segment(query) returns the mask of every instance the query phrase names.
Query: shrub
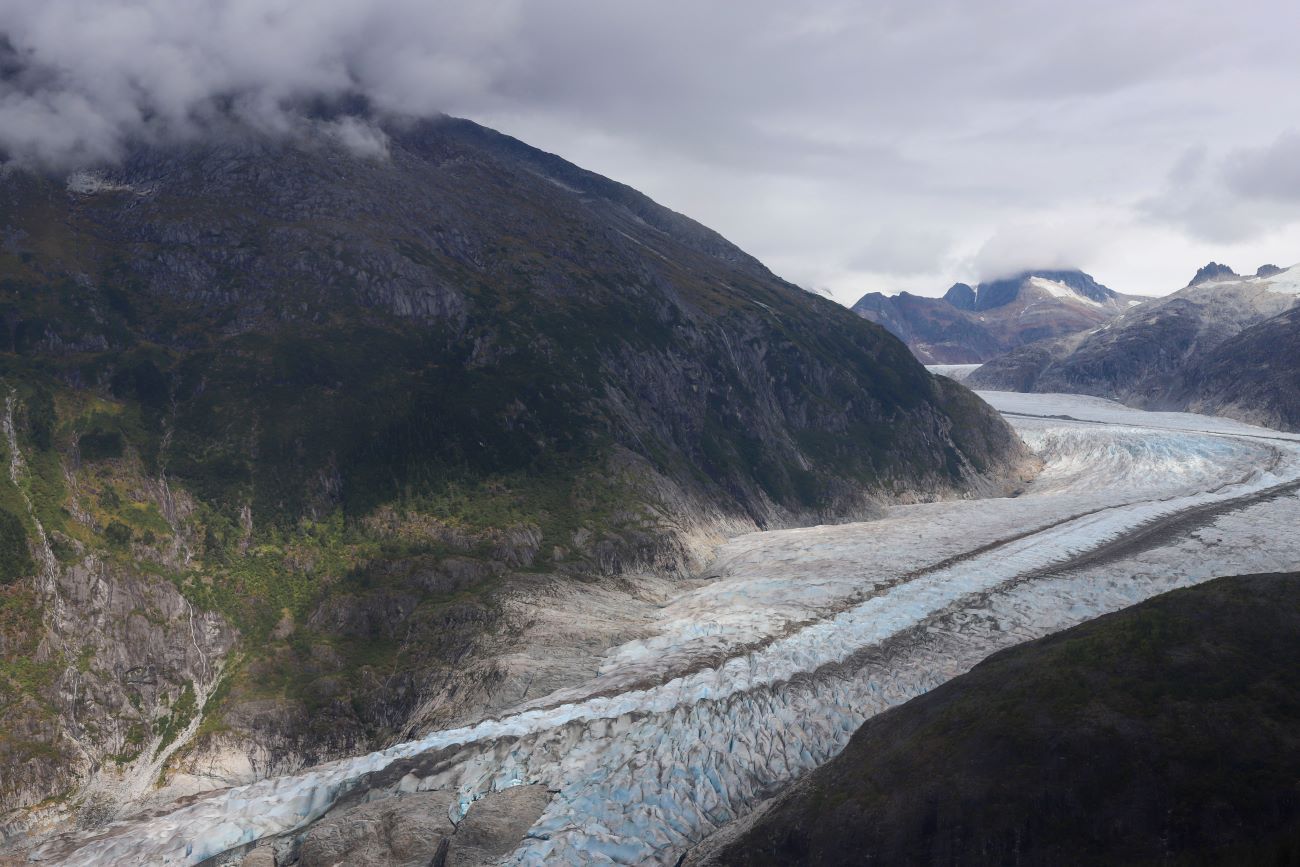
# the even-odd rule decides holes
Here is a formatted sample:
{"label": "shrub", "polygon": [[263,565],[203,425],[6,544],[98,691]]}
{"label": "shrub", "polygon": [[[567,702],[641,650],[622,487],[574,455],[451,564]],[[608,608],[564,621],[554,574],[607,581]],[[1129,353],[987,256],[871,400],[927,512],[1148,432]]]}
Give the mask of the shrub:
{"label": "shrub", "polygon": [[123,440],[121,434],[116,431],[95,431],[82,434],[79,439],[79,445],[81,456],[85,461],[95,461],[113,458],[120,458],[123,453]]}
{"label": "shrub", "polygon": [[125,547],[130,543],[133,534],[130,528],[125,524],[119,521],[113,521],[105,528],[105,535],[109,543],[115,547]]}
{"label": "shrub", "polygon": [[32,574],[36,569],[32,558],[24,526],[21,520],[11,512],[0,508],[0,584],[7,584],[23,576]]}

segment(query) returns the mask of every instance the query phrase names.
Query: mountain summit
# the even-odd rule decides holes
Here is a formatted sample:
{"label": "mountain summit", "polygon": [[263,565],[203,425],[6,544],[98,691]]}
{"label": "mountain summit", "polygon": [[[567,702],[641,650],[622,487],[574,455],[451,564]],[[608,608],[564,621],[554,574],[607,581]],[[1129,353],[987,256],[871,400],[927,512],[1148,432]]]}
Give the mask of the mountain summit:
{"label": "mountain summit", "polygon": [[1212,261],[1198,270],[1188,285],[1193,286],[1208,282],[1238,277],[1235,271],[1229,266]]}
{"label": "mountain summit", "polygon": [[927,363],[978,363],[1035,340],[1074,333],[1098,326],[1137,301],[1100,284],[1082,270],[1028,270],[1010,277],[984,282],[975,287],[962,283],[954,284],[940,300],[902,293],[892,298],[876,292],[866,295],[853,306],[854,312],[883,326],[905,341],[919,359]]}

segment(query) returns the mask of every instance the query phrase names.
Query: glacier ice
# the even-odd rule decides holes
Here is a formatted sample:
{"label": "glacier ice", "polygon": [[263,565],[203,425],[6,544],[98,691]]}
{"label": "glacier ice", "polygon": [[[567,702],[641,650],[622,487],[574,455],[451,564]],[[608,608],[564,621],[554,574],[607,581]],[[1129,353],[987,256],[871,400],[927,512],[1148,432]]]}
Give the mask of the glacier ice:
{"label": "glacier ice", "polygon": [[[961,673],[997,649],[1047,634],[1174,587],[1255,568],[1295,568],[1300,552],[1289,531],[1300,511],[1300,438],[1220,419],[1177,413],[1144,413],[1091,397],[986,393],[1046,462],[1040,476],[1022,497],[900,506],[872,522],[750,534],[728,542],[718,554],[717,579],[684,592],[659,610],[645,637],[610,650],[592,681],[521,705],[496,719],[428,735],[386,750],[218,793],[163,815],[110,826],[79,841],[79,848],[41,851],[36,856],[71,864],[192,864],[255,839],[292,830],[321,815],[359,777],[405,757],[446,749],[436,771],[402,780],[401,788],[455,790],[460,813],[487,792],[532,781],[557,791],[545,812],[507,863],[671,864],[698,841],[841,749],[861,721]],[[1168,521],[1203,515],[1194,532],[1159,533]],[[1140,532],[1146,542],[1123,547]]]}

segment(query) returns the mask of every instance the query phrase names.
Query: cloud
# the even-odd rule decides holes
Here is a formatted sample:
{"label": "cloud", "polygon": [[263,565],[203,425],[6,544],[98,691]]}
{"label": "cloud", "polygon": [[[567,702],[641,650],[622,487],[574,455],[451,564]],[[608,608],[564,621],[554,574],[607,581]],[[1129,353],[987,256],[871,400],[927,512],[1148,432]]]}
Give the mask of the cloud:
{"label": "cloud", "polygon": [[[468,116],[627,183],[717,229],[783,273],[851,300],[867,289],[900,287],[935,292],[972,271],[1084,261],[1112,264],[1120,278],[1149,279],[1114,232],[1088,229],[1090,215],[1124,209],[1132,233],[1179,234],[1178,255],[1212,259],[1208,249],[1263,236],[1297,197],[1296,139],[1277,137],[1292,119],[1278,116],[1300,86],[1293,45],[1300,12],[1291,0],[1099,0],[1084,5],[1029,0],[809,0],[749,0],[741,5],[680,0],[651,3],[564,0],[0,0],[0,157],[62,169],[119,158],[132,141],[185,140],[236,124],[276,134],[323,134],[368,157],[382,157],[388,143],[369,119],[313,110],[323,104],[366,105],[368,116],[448,114]],[[1168,175],[1170,162],[1202,142],[1206,153],[1181,181]],[[1178,261],[1168,266],[1172,276],[1201,263]]]}
{"label": "cloud", "polygon": [[[81,162],[115,158],[131,138],[158,139],[206,133],[216,118],[231,118],[268,131],[293,129],[303,104],[359,94],[379,111],[430,114],[484,95],[510,61],[485,49],[510,38],[519,27],[517,2],[479,0],[472,7],[399,0],[348,2],[334,0],[5,0],[0,51],[0,147],[14,159],[45,162]],[[363,142],[356,127],[331,130],[343,142],[375,149],[376,141]]]}
{"label": "cloud", "polygon": [[1300,133],[1293,130],[1285,133],[1272,143],[1264,147],[1239,150],[1226,159],[1224,170],[1225,181],[1229,190],[1243,197],[1294,203],[1300,203]]}
{"label": "cloud", "polygon": [[385,132],[372,123],[354,116],[346,116],[335,120],[322,122],[319,128],[326,135],[335,140],[348,150],[360,157],[376,159],[387,157],[389,149],[389,139]]}
{"label": "cloud", "polygon": [[953,241],[948,235],[921,227],[899,226],[887,226],[874,233],[847,264],[854,269],[904,275],[926,274],[933,271],[937,264],[944,262],[951,252]]}
{"label": "cloud", "polygon": [[1256,239],[1298,219],[1294,206],[1300,199],[1300,133],[1286,132],[1267,145],[1235,148],[1217,155],[1203,144],[1189,148],[1174,162],[1162,191],[1142,202],[1141,208],[1150,219],[1179,227],[1195,238],[1218,243],[1236,243]]}
{"label": "cloud", "polygon": [[1046,218],[1040,221],[1012,223],[1000,226],[972,257],[968,266],[978,281],[989,281],[1036,269],[1066,270],[1087,267],[1105,245],[1109,229],[1105,221],[1094,215],[1069,220]]}

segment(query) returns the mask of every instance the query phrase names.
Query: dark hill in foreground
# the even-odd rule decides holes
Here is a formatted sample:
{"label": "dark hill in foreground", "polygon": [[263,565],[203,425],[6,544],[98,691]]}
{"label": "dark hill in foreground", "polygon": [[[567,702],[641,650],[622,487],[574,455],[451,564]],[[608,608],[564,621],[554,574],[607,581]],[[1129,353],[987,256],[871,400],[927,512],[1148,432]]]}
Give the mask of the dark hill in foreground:
{"label": "dark hill in foreground", "polygon": [[967,674],[865,723],[843,753],[786,793],[747,833],[710,863],[733,865],[1122,865],[1300,865],[1300,574],[1225,578],[1173,592],[1059,634],[996,654]]}

